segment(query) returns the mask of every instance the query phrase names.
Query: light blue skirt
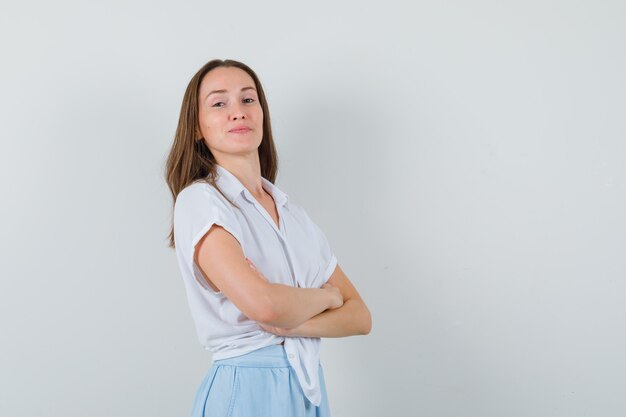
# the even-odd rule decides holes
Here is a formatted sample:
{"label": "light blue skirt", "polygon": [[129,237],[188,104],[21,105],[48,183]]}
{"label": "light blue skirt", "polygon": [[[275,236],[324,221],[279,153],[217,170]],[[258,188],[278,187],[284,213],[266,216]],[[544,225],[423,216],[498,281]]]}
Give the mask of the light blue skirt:
{"label": "light blue skirt", "polygon": [[329,417],[330,413],[322,367],[319,364],[319,370],[322,398],[319,408],[312,404],[304,394],[293,369],[289,364],[283,345],[271,345],[240,356],[214,361],[210,369],[204,378],[196,394],[190,417]]}

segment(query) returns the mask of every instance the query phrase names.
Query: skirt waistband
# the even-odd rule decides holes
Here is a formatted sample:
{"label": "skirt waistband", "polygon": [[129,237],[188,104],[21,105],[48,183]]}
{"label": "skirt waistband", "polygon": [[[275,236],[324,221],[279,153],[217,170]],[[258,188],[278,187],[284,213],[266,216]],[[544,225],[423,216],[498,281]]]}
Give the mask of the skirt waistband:
{"label": "skirt waistband", "polygon": [[221,365],[225,365],[249,367],[267,367],[274,368],[289,367],[290,365],[283,345],[270,345],[239,356],[212,361],[215,366]]}

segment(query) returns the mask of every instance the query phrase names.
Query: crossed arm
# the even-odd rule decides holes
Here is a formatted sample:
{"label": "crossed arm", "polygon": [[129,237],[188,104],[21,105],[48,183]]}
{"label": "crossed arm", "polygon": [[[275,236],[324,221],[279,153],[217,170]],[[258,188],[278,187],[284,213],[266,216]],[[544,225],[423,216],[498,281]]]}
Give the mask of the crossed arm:
{"label": "crossed arm", "polygon": [[[238,241],[227,231],[220,226],[214,225],[195,246],[194,259],[202,271],[207,284],[220,290],[247,316],[258,323],[265,330],[282,336],[301,337],[339,337],[368,334],[371,329],[371,318],[369,310],[348,278],[338,264],[327,283],[331,286],[324,286],[320,289],[312,288],[297,288],[281,284],[270,284],[265,277],[248,262]],[[337,308],[330,307],[339,296],[337,289],[341,294],[344,304]]]}
{"label": "crossed arm", "polygon": [[334,309],[328,309],[314,316],[293,328],[283,328],[260,323],[258,324],[267,331],[284,337],[342,337],[356,335],[367,335],[371,330],[371,315],[367,307],[357,291],[338,264],[328,282],[339,289],[344,299],[344,303],[341,307]]}

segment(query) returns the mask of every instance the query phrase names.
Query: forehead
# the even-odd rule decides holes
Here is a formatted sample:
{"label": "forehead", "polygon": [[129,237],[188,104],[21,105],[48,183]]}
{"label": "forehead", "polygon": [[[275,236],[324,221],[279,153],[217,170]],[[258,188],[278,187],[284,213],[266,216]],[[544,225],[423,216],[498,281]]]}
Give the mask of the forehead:
{"label": "forehead", "polygon": [[218,67],[206,73],[200,85],[200,90],[201,96],[213,90],[235,90],[239,91],[241,88],[249,86],[255,87],[255,84],[252,78],[248,73],[241,69],[236,67]]}

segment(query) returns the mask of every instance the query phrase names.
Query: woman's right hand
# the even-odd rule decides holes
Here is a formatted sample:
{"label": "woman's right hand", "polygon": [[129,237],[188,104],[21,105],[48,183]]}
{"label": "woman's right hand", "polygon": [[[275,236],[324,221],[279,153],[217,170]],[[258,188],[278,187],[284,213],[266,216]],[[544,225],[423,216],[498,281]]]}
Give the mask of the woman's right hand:
{"label": "woman's right hand", "polygon": [[331,284],[326,283],[320,288],[326,290],[329,294],[331,299],[329,309],[334,309],[338,308],[342,306],[344,301],[341,293],[339,289]]}

